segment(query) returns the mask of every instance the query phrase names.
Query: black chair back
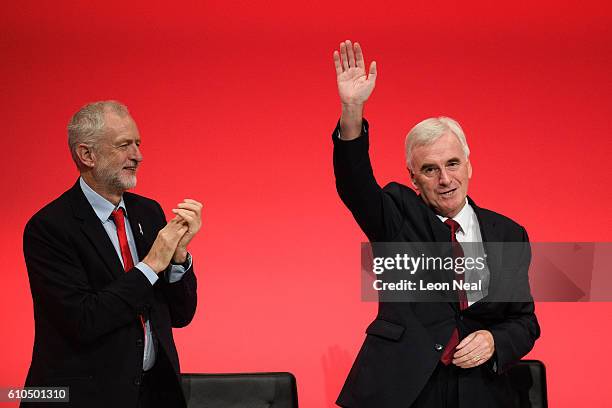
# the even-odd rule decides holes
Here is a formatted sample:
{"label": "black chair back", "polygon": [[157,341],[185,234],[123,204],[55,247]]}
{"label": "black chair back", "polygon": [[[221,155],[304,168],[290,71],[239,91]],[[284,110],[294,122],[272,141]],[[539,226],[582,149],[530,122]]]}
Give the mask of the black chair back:
{"label": "black chair back", "polygon": [[296,380],[292,373],[275,373],[223,374],[182,374],[182,385],[188,408],[298,408]]}
{"label": "black chair back", "polygon": [[544,364],[538,360],[522,360],[507,371],[512,386],[516,393],[515,393],[517,400],[515,406],[522,408],[548,408],[547,397],[546,372]]}

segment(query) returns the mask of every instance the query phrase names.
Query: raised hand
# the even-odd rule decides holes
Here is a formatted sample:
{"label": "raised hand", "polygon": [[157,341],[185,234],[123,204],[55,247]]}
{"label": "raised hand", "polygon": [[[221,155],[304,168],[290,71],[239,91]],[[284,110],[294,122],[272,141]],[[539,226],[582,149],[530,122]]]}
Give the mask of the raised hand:
{"label": "raised hand", "polygon": [[366,76],[365,64],[362,50],[358,43],[352,44],[350,40],[340,43],[340,51],[336,50],[333,55],[337,78],[337,82],[339,94],[342,105],[342,113],[340,121],[340,126],[341,132],[340,137],[345,140],[351,140],[357,138],[361,133],[363,110],[364,104],[368,99],[374,89],[377,73],[376,62],[372,61],[369,68],[369,72]]}
{"label": "raised hand", "polygon": [[357,43],[352,44],[349,39],[344,42],[340,43],[340,51],[335,50],[333,56],[336,72],[338,89],[340,98],[343,105],[363,105],[367,100],[371,94],[375,86],[376,77],[377,73],[375,60],[371,62],[369,70],[369,75],[366,75],[363,53],[359,44]]}

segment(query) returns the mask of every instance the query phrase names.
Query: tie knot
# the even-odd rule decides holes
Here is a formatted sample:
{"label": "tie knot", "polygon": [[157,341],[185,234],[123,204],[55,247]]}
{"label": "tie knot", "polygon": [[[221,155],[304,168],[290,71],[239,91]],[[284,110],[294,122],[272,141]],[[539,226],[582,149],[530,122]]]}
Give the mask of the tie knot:
{"label": "tie knot", "polygon": [[444,222],[451,230],[451,234],[454,236],[461,227],[459,223],[453,219],[449,218]]}
{"label": "tie knot", "polygon": [[116,224],[119,222],[123,223],[123,219],[124,215],[125,215],[124,210],[122,207],[118,207],[118,208],[112,211],[111,215]]}

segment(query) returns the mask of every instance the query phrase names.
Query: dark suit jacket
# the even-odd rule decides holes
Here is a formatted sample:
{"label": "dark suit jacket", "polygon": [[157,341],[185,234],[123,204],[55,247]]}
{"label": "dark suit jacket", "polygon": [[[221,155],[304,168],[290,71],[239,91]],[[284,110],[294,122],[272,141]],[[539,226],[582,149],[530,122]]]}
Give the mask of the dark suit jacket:
{"label": "dark suit jacket", "polygon": [[[88,407],[136,407],[143,364],[143,331],[138,316],[143,313],[149,318],[158,343],[156,364],[166,361],[166,371],[170,373],[167,392],[175,401],[177,407],[186,405],[179,386],[179,362],[171,328],[186,326],[194,316],[197,301],[196,290],[196,278],[191,267],[179,281],[171,284],[162,276],[153,286],[137,267],[125,272],[111,241],[77,182],[74,186],[34,215],[26,225],[24,235],[24,253],[33,300],[35,324],[35,336],[32,360],[25,386],[70,386],[70,404],[61,406]],[[145,258],[160,229],[166,224],[163,211],[157,202],[131,193],[125,193],[124,198],[139,257]]]}
{"label": "dark suit jacket", "polygon": [[[459,370],[459,394],[460,406],[475,408],[511,406],[513,400],[504,371],[531,350],[540,333],[533,302],[511,302],[499,303],[480,301],[462,312],[455,303],[380,302],[377,317],[366,330],[367,336],[337,401],[339,405],[346,407],[407,408],[417,398],[440,360],[442,345],[446,345],[454,328],[458,326],[461,338],[476,330],[487,329],[493,334],[496,352],[490,362],[474,368]],[[450,242],[450,231],[413,190],[397,183],[391,183],[382,190],[375,180],[369,158],[368,125],[365,121],[362,135],[351,142],[338,139],[338,127],[334,132],[334,168],[339,195],[371,242]],[[519,242],[528,240],[525,230],[507,217],[478,207],[470,200],[478,218],[483,240],[490,242]],[[500,285],[500,274],[492,269],[490,289]],[[527,273],[512,280],[528,287]],[[528,249],[521,254],[524,263],[529,263],[530,253]],[[492,370],[493,360],[497,365],[497,371]]]}

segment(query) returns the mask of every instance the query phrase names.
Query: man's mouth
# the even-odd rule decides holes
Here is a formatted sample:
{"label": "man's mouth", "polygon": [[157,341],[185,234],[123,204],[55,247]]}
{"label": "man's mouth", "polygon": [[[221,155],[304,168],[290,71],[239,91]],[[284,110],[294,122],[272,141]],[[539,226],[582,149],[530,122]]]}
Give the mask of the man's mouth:
{"label": "man's mouth", "polygon": [[126,170],[135,172],[137,168],[137,166],[125,166],[127,167],[122,168]]}
{"label": "man's mouth", "polygon": [[453,188],[455,189],[447,190],[449,191],[439,193],[440,196],[447,198],[452,197],[454,193],[457,189],[458,188]]}

